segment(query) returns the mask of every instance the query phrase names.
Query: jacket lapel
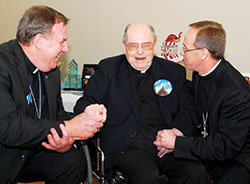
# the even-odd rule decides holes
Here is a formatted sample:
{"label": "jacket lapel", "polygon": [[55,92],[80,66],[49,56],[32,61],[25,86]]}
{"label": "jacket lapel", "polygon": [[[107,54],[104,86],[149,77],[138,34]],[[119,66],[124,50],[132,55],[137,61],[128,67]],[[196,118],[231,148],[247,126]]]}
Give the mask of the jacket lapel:
{"label": "jacket lapel", "polygon": [[[215,82],[214,82],[210,84],[209,89],[208,98],[209,100],[207,105],[208,109],[207,107],[208,111],[208,116],[209,114],[209,112],[211,108],[215,97],[217,92],[217,88]],[[194,86],[195,88],[195,101],[196,109],[199,109],[198,102],[199,104],[198,99],[198,92],[199,82],[199,78],[198,73],[196,73],[193,79],[195,84]],[[214,81],[216,81],[215,79]],[[201,111],[200,113],[202,113]]]}
{"label": "jacket lapel", "polygon": [[[159,108],[167,125],[171,125],[173,121],[173,120],[170,109],[169,100],[169,96],[162,96],[156,95],[159,103]],[[157,81],[161,79],[164,79],[169,81],[170,83],[171,81],[169,76],[168,78],[168,73],[166,71],[162,71],[161,72],[162,68],[158,63],[158,61],[155,61],[155,57],[152,63],[153,75],[153,84]],[[152,89],[154,88],[152,85]]]}
{"label": "jacket lapel", "polygon": [[57,110],[57,106],[55,102],[55,99],[60,100],[57,97],[57,92],[58,92],[57,88],[59,88],[59,87],[56,81],[55,74],[56,73],[54,70],[47,73],[43,73],[43,78],[46,91],[47,95],[48,104],[49,108],[50,118],[55,119],[56,117]]}

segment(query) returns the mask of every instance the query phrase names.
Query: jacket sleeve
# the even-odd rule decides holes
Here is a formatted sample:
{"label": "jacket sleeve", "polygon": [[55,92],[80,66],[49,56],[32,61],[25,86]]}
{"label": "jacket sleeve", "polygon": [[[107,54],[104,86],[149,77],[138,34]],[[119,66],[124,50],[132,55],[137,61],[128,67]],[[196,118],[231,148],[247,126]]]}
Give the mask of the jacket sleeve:
{"label": "jacket sleeve", "polygon": [[80,98],[78,100],[74,108],[74,113],[75,115],[79,114],[84,111],[87,106],[91,104],[102,104],[108,90],[108,76],[107,67],[104,61],[102,60],[98,65],[95,73],[89,80],[88,84],[85,89],[84,91],[84,95]]}
{"label": "jacket sleeve", "polygon": [[[223,94],[226,96],[221,101],[219,106],[213,108],[219,108],[216,109],[217,115],[213,115],[214,118],[212,123],[216,123],[217,127],[217,133],[210,135],[205,138],[201,137],[177,137],[174,150],[174,154],[176,158],[182,158],[194,160],[224,161],[232,158],[236,156],[242,149],[249,131],[250,113],[250,100],[249,93],[245,91],[238,90],[227,94]],[[210,122],[209,118],[212,118],[212,117],[208,117],[208,121]]]}

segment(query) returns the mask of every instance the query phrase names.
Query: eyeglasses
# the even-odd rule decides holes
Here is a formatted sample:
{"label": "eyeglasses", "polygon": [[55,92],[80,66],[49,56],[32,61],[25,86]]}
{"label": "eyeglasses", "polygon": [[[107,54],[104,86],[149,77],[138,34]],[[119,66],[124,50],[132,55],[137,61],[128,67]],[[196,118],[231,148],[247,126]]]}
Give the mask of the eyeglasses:
{"label": "eyeglasses", "polygon": [[184,53],[192,51],[199,50],[203,49],[204,48],[200,48],[188,49],[184,46],[183,45],[182,49]]}
{"label": "eyeglasses", "polygon": [[128,50],[131,51],[136,51],[139,47],[141,45],[141,48],[147,51],[149,51],[153,49],[153,43],[151,42],[145,42],[141,44],[131,42],[129,43],[127,43],[125,44]]}
{"label": "eyeglasses", "polygon": [[192,51],[199,50],[203,49],[204,48],[200,48],[188,49],[184,47],[182,47],[184,53]]}

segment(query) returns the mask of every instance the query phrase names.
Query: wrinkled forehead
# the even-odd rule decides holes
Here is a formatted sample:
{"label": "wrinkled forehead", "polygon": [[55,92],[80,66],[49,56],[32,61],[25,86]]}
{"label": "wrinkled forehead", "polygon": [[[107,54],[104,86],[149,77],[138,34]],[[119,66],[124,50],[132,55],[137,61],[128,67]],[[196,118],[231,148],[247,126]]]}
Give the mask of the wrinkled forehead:
{"label": "wrinkled forehead", "polygon": [[139,43],[148,42],[152,42],[154,41],[153,34],[150,29],[147,25],[139,24],[135,24],[137,25],[132,25],[127,31],[127,42],[134,42]]}

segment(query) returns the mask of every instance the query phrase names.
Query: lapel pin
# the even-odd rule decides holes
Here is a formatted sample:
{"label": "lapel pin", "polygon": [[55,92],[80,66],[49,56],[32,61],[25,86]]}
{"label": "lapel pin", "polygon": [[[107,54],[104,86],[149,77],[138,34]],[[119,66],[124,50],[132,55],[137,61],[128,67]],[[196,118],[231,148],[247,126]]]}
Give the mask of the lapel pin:
{"label": "lapel pin", "polygon": [[168,80],[164,79],[159,79],[161,80],[157,80],[154,84],[153,88],[155,93],[160,96],[166,96],[171,93],[172,89],[172,85]]}

